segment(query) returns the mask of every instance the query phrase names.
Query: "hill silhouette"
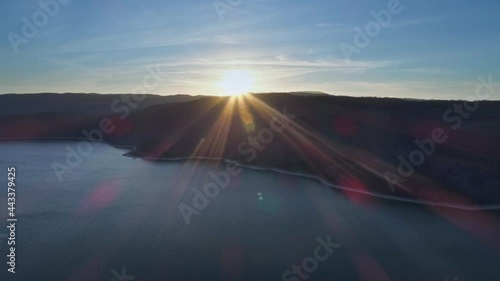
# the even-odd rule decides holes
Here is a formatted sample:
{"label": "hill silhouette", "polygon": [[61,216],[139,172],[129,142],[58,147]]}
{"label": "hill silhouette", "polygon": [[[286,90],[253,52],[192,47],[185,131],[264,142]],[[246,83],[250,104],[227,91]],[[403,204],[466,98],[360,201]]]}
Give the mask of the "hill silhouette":
{"label": "hill silhouette", "polygon": [[[111,104],[119,97],[111,95],[99,95],[71,94],[54,96],[53,94],[0,96],[0,104],[9,111],[0,114],[0,138],[74,138],[101,139],[111,144],[131,146],[137,148],[128,155],[150,159],[211,158],[233,160],[245,165],[276,169],[313,175],[326,182],[365,193],[375,193],[409,199],[460,205],[489,204],[500,204],[500,141],[500,101],[481,101],[478,109],[472,112],[457,113],[455,105],[463,105],[462,101],[432,101],[385,98],[365,98],[343,97],[318,94],[310,95],[278,93],[230,97],[150,96],[138,98],[136,108],[120,101],[113,111]],[[432,140],[435,130],[442,131],[439,144]],[[347,196],[357,196],[349,191],[345,191]],[[103,131],[103,120],[109,130]]]}

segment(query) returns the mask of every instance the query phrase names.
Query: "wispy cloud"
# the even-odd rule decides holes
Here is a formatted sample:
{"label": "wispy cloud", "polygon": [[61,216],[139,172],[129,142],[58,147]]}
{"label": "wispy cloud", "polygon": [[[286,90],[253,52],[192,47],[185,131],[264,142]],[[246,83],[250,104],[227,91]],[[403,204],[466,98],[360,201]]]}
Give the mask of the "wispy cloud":
{"label": "wispy cloud", "polygon": [[446,69],[434,67],[423,67],[421,68],[415,68],[401,69],[401,71],[407,72],[420,73],[425,74],[442,75],[446,75],[453,74],[453,73]]}

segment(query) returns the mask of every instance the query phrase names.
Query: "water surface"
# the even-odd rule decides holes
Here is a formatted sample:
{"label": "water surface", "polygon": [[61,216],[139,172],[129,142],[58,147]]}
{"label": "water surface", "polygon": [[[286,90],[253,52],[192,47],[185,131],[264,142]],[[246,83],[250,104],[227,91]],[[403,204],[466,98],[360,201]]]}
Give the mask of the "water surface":
{"label": "water surface", "polygon": [[76,142],[16,142],[0,144],[0,206],[1,224],[6,225],[6,183],[7,167],[15,166],[17,170],[17,257],[16,274],[6,273],[7,246],[5,238],[0,244],[0,280],[44,281],[67,280],[113,280],[113,270],[119,273],[123,269],[137,280],[282,280],[283,273],[312,255],[318,244],[317,239],[331,236],[331,240],[341,244],[325,261],[318,264],[317,269],[307,276],[307,280],[454,280],[500,280],[500,256],[498,222],[498,212],[490,211],[473,212],[393,202],[331,189],[312,180],[290,175],[244,169],[240,175],[231,177],[229,185],[186,224],[178,208],[179,203],[192,204],[193,188],[201,188],[210,180],[206,178],[210,171],[220,171],[210,162],[152,162],[122,156],[127,150],[100,144],[75,168],[65,173],[60,183],[52,167],[53,162],[65,163],[68,146],[76,149]]}

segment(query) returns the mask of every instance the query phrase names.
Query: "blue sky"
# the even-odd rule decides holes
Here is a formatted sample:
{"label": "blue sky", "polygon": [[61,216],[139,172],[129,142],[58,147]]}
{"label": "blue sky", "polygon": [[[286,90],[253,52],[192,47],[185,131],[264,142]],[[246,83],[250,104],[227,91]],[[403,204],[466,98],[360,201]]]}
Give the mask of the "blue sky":
{"label": "blue sky", "polygon": [[[493,75],[493,81],[500,81],[500,15],[500,2],[491,0],[478,1],[450,0],[401,0],[402,12],[391,15],[390,24],[373,37],[370,43],[347,61],[339,45],[343,43],[354,45],[355,27],[363,29],[373,18],[371,11],[387,10],[388,3],[394,0],[220,0],[234,7],[220,18],[212,0],[171,1],[159,0],[70,0],[65,4],[58,4],[59,10],[37,29],[36,35],[18,44],[18,54],[11,42],[12,33],[23,38],[23,16],[33,23],[33,16],[41,9],[38,1],[0,1],[0,35],[0,93],[69,92],[129,93],[138,85],[142,85],[147,66],[157,66],[161,71],[161,83],[148,91],[158,94],[219,94],[221,90],[219,86],[227,72],[235,69],[247,71],[253,75],[254,84],[251,90],[255,92],[315,90],[339,95],[404,97],[445,99],[452,98],[465,98],[473,93],[479,76]],[[500,99],[500,91],[496,92],[494,99]]]}

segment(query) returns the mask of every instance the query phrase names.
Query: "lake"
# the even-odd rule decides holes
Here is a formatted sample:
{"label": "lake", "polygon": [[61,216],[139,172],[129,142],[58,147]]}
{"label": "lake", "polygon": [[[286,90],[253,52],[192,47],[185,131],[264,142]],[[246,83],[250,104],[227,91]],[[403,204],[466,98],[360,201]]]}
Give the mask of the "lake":
{"label": "lake", "polygon": [[[360,280],[428,281],[459,280],[500,281],[500,239],[498,211],[468,211],[383,200],[365,195],[334,190],[313,180],[269,171],[242,169],[239,174],[230,177],[228,185],[207,201],[206,207],[189,216],[189,225],[179,210],[179,203],[193,208],[194,189],[200,190],[210,182],[210,173],[225,169],[225,165],[215,167],[215,162],[148,161],[123,156],[128,150],[99,144],[73,168],[64,171],[61,183],[53,168],[53,162],[66,163],[67,147],[76,148],[77,142],[56,141],[52,142],[13,142],[0,144],[0,216],[3,225],[7,226],[7,168],[13,166],[16,172],[16,274],[7,273],[8,246],[6,236],[0,236],[0,280],[44,281],[71,280]],[[0,234],[7,234],[6,227],[1,227]]]}

